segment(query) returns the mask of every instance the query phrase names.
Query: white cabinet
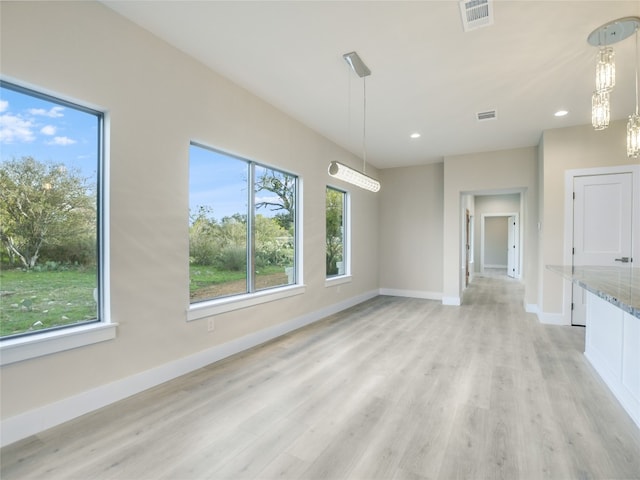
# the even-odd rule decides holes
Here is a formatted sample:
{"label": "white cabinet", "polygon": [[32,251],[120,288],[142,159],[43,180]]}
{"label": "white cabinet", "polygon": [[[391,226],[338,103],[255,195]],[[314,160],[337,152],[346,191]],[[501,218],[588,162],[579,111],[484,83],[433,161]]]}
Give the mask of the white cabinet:
{"label": "white cabinet", "polygon": [[634,421],[640,428],[640,318],[635,317],[594,294],[587,291],[587,309],[585,349],[585,354],[587,358]]}

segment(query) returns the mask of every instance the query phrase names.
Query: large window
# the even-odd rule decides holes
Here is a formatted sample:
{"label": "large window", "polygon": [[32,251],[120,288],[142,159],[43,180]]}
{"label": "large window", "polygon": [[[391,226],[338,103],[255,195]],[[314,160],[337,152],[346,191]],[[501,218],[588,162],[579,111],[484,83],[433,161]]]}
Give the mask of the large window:
{"label": "large window", "polygon": [[348,267],[346,236],[347,216],[347,193],[332,187],[326,187],[326,274],[327,278],[346,275]]}
{"label": "large window", "polygon": [[189,223],[190,249],[190,298],[191,304],[227,297],[254,293],[296,283],[296,204],[297,176],[217,151],[197,144],[190,144],[190,219]]}
{"label": "large window", "polygon": [[14,346],[20,344],[7,341],[23,337],[35,337],[55,331],[101,321],[100,223],[99,217],[101,198],[102,133],[103,115],[99,112],[2,81],[0,86],[0,240],[2,248],[0,255],[0,329],[3,342]]}

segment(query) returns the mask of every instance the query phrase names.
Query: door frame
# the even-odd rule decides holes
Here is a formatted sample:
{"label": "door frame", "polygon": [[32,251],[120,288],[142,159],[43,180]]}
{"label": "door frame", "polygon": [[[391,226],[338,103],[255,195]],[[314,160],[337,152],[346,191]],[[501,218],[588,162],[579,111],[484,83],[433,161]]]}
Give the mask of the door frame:
{"label": "door frame", "polygon": [[[573,212],[573,189],[575,177],[585,176],[628,173],[632,173],[632,222],[632,256],[636,265],[640,265],[640,212],[633,208],[634,205],[640,205],[640,165],[625,165],[566,170],[565,175],[564,233],[563,254],[563,265],[573,266],[573,225],[574,221]],[[571,305],[572,299],[572,283],[566,279],[563,283],[563,305],[562,310],[563,324],[572,325]]]}
{"label": "door frame", "polygon": [[508,212],[506,213],[483,213],[481,216],[481,221],[480,225],[481,229],[480,240],[480,270],[483,274],[485,270],[485,263],[484,259],[485,251],[485,221],[486,217],[509,217],[514,216],[519,227],[516,241],[517,243],[517,258],[516,265],[517,271],[514,278],[521,279],[522,263],[521,247],[522,241],[520,223],[520,212]]}

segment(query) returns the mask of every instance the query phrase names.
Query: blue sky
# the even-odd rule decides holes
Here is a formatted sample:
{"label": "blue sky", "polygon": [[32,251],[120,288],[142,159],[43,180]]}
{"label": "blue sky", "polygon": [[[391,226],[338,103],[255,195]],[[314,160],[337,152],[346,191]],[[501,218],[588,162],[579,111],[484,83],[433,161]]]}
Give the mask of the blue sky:
{"label": "blue sky", "polygon": [[[236,213],[246,214],[247,208],[247,191],[248,163],[237,158],[212,150],[195,145],[191,145],[189,154],[190,184],[190,208],[191,214],[195,214],[200,206],[207,206],[213,209],[211,216],[218,220]],[[255,199],[256,203],[267,200],[277,201],[277,196],[262,191]],[[259,213],[265,216],[272,216],[277,212],[273,212],[266,208],[261,208]],[[256,173],[257,177],[263,172],[265,168],[256,166]]]}
{"label": "blue sky", "polygon": [[98,120],[96,116],[85,112],[64,106],[5,88],[0,86],[0,160],[4,161],[29,156],[44,163],[62,163],[71,169],[79,169],[83,177],[88,177],[90,182],[95,182],[97,169],[97,146]]}
{"label": "blue sky", "polygon": [[189,184],[190,198],[189,207],[192,215],[196,213],[200,206],[206,206],[212,209],[211,217],[219,220],[226,216],[230,216],[236,213],[246,213],[247,207],[247,192],[248,164],[237,159],[218,152],[197,146],[191,144],[189,154]]}
{"label": "blue sky", "polygon": [[[0,86],[0,162],[30,156],[44,163],[65,164],[70,170],[77,169],[92,184],[96,181],[98,120],[95,115],[6,88]],[[247,162],[212,150],[192,145],[190,149],[189,167],[190,171],[189,200],[190,214],[196,213],[199,206],[206,206],[212,209],[212,216],[218,220],[236,213],[247,214]],[[262,191],[256,203],[268,198],[266,193]],[[261,209],[260,213],[266,216],[274,215],[267,209]]]}

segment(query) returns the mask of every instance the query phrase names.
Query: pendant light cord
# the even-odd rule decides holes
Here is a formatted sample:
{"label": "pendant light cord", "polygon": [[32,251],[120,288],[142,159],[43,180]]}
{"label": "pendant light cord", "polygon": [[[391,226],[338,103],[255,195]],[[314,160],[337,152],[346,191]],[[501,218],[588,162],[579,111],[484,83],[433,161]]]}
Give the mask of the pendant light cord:
{"label": "pendant light cord", "polygon": [[635,113],[637,116],[639,112],[638,101],[638,57],[639,59],[638,52],[638,27],[636,28],[635,37],[635,88],[635,92],[636,106]]}
{"label": "pendant light cord", "polygon": [[366,75],[363,79],[363,142],[362,146],[363,152],[363,173],[367,174],[366,173]]}

